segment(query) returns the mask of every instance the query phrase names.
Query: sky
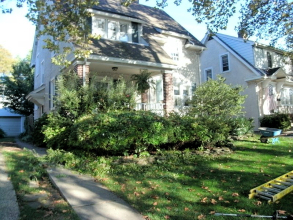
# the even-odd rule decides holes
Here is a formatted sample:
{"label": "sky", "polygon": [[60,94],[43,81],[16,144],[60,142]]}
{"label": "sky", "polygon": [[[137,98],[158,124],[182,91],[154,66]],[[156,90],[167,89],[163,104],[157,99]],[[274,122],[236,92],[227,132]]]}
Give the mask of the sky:
{"label": "sky", "polygon": [[[0,44],[11,53],[13,57],[17,57],[24,58],[29,52],[32,48],[34,38],[35,28],[31,22],[25,17],[27,10],[26,8],[14,8],[12,14],[4,14],[0,13]],[[193,16],[187,10],[189,6],[190,2],[186,0],[184,0],[180,6],[176,6],[173,1],[169,1],[169,5],[164,9],[169,15],[179,23],[199,40],[202,40],[207,30],[205,24],[197,24]],[[219,31],[219,33],[228,34],[228,35],[237,36],[236,31],[235,33],[234,28],[237,22],[237,19],[232,19],[228,26],[227,30],[223,31]],[[140,4],[145,4],[151,6],[155,6],[156,0],[150,0],[146,2],[146,0],[140,0]]]}

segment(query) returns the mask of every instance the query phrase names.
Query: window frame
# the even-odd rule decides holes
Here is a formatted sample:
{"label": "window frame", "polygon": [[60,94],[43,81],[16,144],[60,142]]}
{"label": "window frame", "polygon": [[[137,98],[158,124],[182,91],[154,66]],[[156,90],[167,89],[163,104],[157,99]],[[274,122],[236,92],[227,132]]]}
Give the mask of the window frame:
{"label": "window frame", "polygon": [[[224,54],[220,54],[220,68],[222,73],[225,73],[230,71],[231,70],[230,63],[230,57],[229,53],[222,53]],[[224,69],[223,57],[227,56],[228,69],[226,70],[224,70]]]}
{"label": "window frame", "polygon": [[50,80],[49,85],[49,106],[50,110],[54,110],[55,108],[55,104],[54,104],[56,92],[56,79],[54,78]]}
{"label": "window frame", "polygon": [[213,72],[213,68],[211,67],[207,68],[205,68],[204,71],[204,75],[205,81],[208,81],[209,80],[208,77],[207,72],[210,71],[211,71],[211,78],[210,79],[214,79]]}

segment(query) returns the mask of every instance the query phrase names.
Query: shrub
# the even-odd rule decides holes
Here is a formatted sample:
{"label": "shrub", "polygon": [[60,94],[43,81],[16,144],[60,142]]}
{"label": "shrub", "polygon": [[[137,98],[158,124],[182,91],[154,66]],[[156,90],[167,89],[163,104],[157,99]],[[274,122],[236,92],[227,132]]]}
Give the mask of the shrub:
{"label": "shrub", "polygon": [[89,151],[90,150],[94,150],[100,154],[107,154],[140,153],[153,147],[157,147],[164,143],[168,143],[170,135],[173,135],[171,123],[165,118],[159,116],[154,113],[145,111],[130,111],[116,112],[110,112],[84,116],[77,120],[73,126],[70,135],[69,142],[71,146]]}
{"label": "shrub", "polygon": [[48,124],[48,119],[47,114],[43,114],[42,117],[41,117],[35,121],[34,125],[34,129],[32,133],[33,144],[40,147],[44,147],[47,145],[44,142],[43,126]]}
{"label": "shrub", "polygon": [[250,118],[248,119],[244,117],[235,117],[237,118],[232,118],[229,123],[231,128],[230,133],[232,135],[240,136],[243,135],[250,133],[252,133],[254,127],[253,122],[254,122],[253,118]]}
{"label": "shrub", "polygon": [[276,114],[269,115],[265,115],[265,116],[260,118],[260,125],[261,127],[265,127],[276,128],[286,130],[291,128],[291,123],[290,118],[288,114],[280,113],[274,113]]}
{"label": "shrub", "polygon": [[4,132],[5,131],[0,128],[0,138],[2,138],[6,137],[6,133]]}

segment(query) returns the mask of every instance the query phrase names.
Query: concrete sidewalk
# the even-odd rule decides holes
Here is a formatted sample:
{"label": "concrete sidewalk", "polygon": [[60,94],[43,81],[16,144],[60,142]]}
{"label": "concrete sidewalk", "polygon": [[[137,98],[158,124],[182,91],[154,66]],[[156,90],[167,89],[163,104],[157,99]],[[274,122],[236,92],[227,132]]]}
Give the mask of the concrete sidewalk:
{"label": "concrete sidewalk", "polygon": [[[94,181],[94,179],[87,175],[81,175],[60,167],[46,169],[52,182],[74,210],[79,217],[84,220],[141,220],[145,218],[135,210],[123,200],[115,195],[102,185]],[[32,145],[17,140],[17,145],[22,148],[26,148],[32,150],[40,156],[46,155],[45,149],[36,147]]]}
{"label": "concrete sidewalk", "polygon": [[0,151],[0,219],[3,220],[17,220],[19,216],[19,207],[18,205],[16,195],[13,186],[8,177],[5,164],[4,157],[1,153],[1,149]]}

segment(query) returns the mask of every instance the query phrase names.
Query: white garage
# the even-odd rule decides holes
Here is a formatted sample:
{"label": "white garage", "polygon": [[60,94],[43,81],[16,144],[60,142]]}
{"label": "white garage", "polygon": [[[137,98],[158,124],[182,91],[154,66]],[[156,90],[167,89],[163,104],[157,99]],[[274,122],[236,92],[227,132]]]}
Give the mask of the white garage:
{"label": "white garage", "polygon": [[5,109],[0,109],[0,128],[5,132],[7,136],[17,136],[24,132],[24,117],[20,115],[16,114],[14,114]]}

